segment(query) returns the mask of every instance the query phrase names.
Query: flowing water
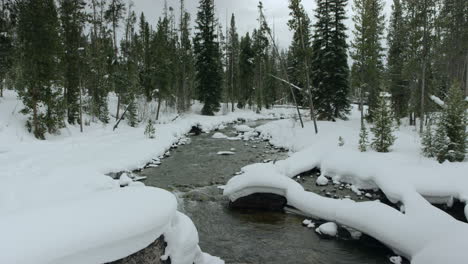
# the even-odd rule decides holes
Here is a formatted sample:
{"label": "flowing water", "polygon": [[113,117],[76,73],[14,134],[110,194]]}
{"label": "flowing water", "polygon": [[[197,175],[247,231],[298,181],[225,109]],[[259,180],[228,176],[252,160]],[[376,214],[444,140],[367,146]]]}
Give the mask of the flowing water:
{"label": "flowing water", "polygon": [[[199,231],[200,245],[204,251],[224,259],[226,263],[261,264],[283,264],[287,263],[302,264],[375,264],[389,263],[388,258],[391,253],[379,244],[372,242],[368,243],[352,240],[324,239],[319,237],[313,230],[302,226],[303,217],[289,213],[240,210],[232,210],[227,207],[229,202],[222,194],[222,190],[217,187],[223,185],[238,171],[244,166],[266,160],[284,159],[288,154],[270,146],[267,142],[257,141],[237,141],[211,138],[212,134],[202,134],[198,136],[192,136],[190,144],[171,150],[171,155],[163,160],[159,167],[145,169],[137,174],[147,177],[145,184],[166,189],[175,193],[179,198],[179,209],[190,217]],[[301,181],[309,191],[326,192],[330,191],[342,195],[332,187],[315,187],[315,179],[302,177]],[[229,136],[235,136],[235,131],[231,128],[220,131]],[[234,151],[234,155],[227,156],[217,155],[218,151]],[[262,124],[262,122],[254,122],[247,125],[254,126]]]}

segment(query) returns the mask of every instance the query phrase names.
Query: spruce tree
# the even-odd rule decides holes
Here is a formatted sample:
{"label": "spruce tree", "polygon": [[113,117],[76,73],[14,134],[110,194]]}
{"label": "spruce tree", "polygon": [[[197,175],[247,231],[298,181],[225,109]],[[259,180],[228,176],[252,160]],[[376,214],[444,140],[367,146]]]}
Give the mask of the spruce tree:
{"label": "spruce tree", "polygon": [[105,12],[105,17],[106,21],[110,24],[111,28],[112,35],[113,51],[111,58],[110,66],[111,70],[111,81],[113,89],[117,96],[118,102],[117,100],[116,120],[120,119],[120,109],[122,96],[124,92],[117,87],[116,83],[119,77],[118,67],[118,56],[119,54],[117,36],[117,30],[122,19],[123,19],[125,11],[125,3],[121,0],[111,0]]}
{"label": "spruce tree", "polygon": [[359,137],[359,150],[362,152],[366,152],[369,144],[368,133],[368,131],[364,123],[364,121],[361,125],[361,127]]}
{"label": "spruce tree", "polygon": [[184,2],[185,1],[181,0],[181,20],[179,28],[180,34],[179,54],[180,78],[180,83],[178,91],[178,103],[179,101],[178,109],[181,111],[186,111],[190,108],[191,104],[191,100],[193,91],[194,81],[194,63],[193,50],[192,43],[190,39],[190,21],[191,17],[189,13],[184,9]]}
{"label": "spruce tree", "polygon": [[46,132],[53,133],[57,132],[59,128],[63,126],[63,107],[61,103],[62,92],[60,88],[58,67],[60,44],[58,32],[59,30],[59,23],[57,11],[54,0],[50,0],[36,1],[30,0],[18,2],[19,12],[17,33],[18,35],[18,45],[20,72],[19,81],[17,85],[19,89],[19,94],[22,99],[25,106],[21,113],[31,115],[27,122],[27,127],[34,134],[36,138],[44,139]]}
{"label": "spruce tree", "polygon": [[379,93],[381,86],[381,80],[383,68],[383,64],[382,60],[383,54],[383,50],[381,41],[383,37],[384,25],[383,4],[382,0],[354,0],[354,15],[353,19],[355,26],[353,33],[355,37],[352,43],[352,49],[351,56],[354,61],[356,74],[357,84],[362,90],[368,94],[367,98],[369,109],[369,120],[373,121],[373,115],[374,109],[378,107],[379,97]]}
{"label": "spruce tree", "polygon": [[348,99],[349,87],[348,81],[349,71],[347,60],[346,28],[343,22],[346,18],[345,14],[346,0],[317,0],[315,32],[313,39],[313,57],[311,65],[312,71],[313,94],[319,118],[329,120],[333,120],[337,118],[344,118],[349,111],[350,107],[350,103]]}
{"label": "spruce tree", "polygon": [[240,48],[239,37],[237,31],[236,23],[234,14],[232,14],[231,19],[228,37],[228,51],[227,57],[228,55],[227,76],[227,84],[229,92],[229,98],[231,102],[231,111],[235,111],[235,102],[238,98],[239,90],[239,64]]}
{"label": "spruce tree", "polygon": [[460,162],[464,160],[465,158],[467,143],[467,130],[468,120],[466,103],[463,98],[464,96],[462,91],[458,85],[454,83],[449,90],[446,101],[446,107],[442,116],[442,124],[445,126],[447,135],[450,141],[449,143],[448,150],[449,155],[448,159],[452,162],[456,161]]}
{"label": "spruce tree", "polygon": [[154,139],[155,137],[155,133],[156,131],[152,120],[151,117],[148,121],[147,125],[144,132],[145,136],[146,136],[151,139]]}
{"label": "spruce tree", "polygon": [[82,35],[86,18],[85,9],[86,2],[82,0],[60,0],[60,18],[62,27],[64,47],[63,61],[64,71],[64,89],[65,105],[67,113],[67,117],[68,123],[73,124],[80,122],[78,118],[79,114],[80,100],[79,95],[80,97],[81,82],[79,73],[81,69],[83,57],[80,53],[83,48],[82,45]]}
{"label": "spruce tree", "polygon": [[153,76],[154,72],[152,69],[152,62],[153,58],[152,54],[151,37],[151,31],[149,23],[146,20],[144,13],[141,13],[139,25],[139,36],[138,40],[139,50],[139,69],[138,67],[139,74],[139,80],[142,91],[148,103],[153,99],[154,88],[153,85]]}
{"label": "spruce tree", "polygon": [[252,42],[248,31],[245,36],[241,38],[240,44],[239,73],[240,85],[238,107],[243,108],[248,104],[252,104],[253,87],[254,71],[254,66],[253,61],[255,55],[252,46]]}
{"label": "spruce tree", "polygon": [[194,49],[196,61],[195,63],[197,70],[196,75],[198,95],[199,100],[204,104],[202,111],[202,114],[207,115],[212,115],[219,110],[220,106],[223,72],[220,64],[221,60],[221,56],[216,32],[217,27],[217,23],[214,12],[214,0],[200,0],[199,5],[196,22],[197,23],[194,41]]}
{"label": "spruce tree", "polygon": [[86,48],[86,58],[89,69],[85,81],[89,96],[88,105],[88,111],[94,120],[95,118],[104,123],[109,123],[109,112],[107,100],[108,93],[111,89],[110,70],[108,58],[113,58],[113,47],[111,37],[108,32],[104,18],[106,4],[106,0],[91,0],[90,7],[92,12],[89,17],[89,21],[91,25],[90,40],[89,47]]}
{"label": "spruce tree", "polygon": [[401,119],[407,115],[410,91],[404,78],[403,69],[406,51],[406,28],[403,13],[403,8],[400,0],[393,0],[392,13],[390,19],[389,33],[387,38],[389,47],[388,56],[387,60],[389,89],[392,95],[392,103],[395,115],[397,119]]}
{"label": "spruce tree", "polygon": [[374,135],[371,145],[378,152],[389,152],[391,147],[396,139],[393,133],[394,128],[393,123],[393,118],[392,113],[386,98],[386,93],[381,93],[378,99],[376,107],[374,113],[374,125],[371,129]]}
{"label": "spruce tree", "polygon": [[432,126],[433,126],[432,121],[430,118],[423,133],[421,142],[422,146],[422,152],[424,156],[431,158],[436,156],[437,151],[434,145],[434,138],[435,138]]}
{"label": "spruce tree", "polygon": [[442,114],[439,115],[438,119],[437,126],[434,137],[434,141],[433,146],[435,150],[435,156],[440,163],[442,163],[448,159],[449,148],[450,140],[447,135],[447,131],[445,122],[446,122],[445,116],[443,112]]}
{"label": "spruce tree", "polygon": [[288,59],[290,79],[297,86],[304,88],[302,92],[296,89],[293,89],[297,99],[302,105],[306,105],[312,97],[308,97],[311,93],[310,72],[310,63],[312,55],[311,30],[311,22],[302,5],[300,0],[289,0],[290,17],[288,24],[289,28],[294,32],[292,42],[289,51],[289,55]]}
{"label": "spruce tree", "polygon": [[12,19],[12,12],[10,11],[14,9],[14,2],[11,0],[5,0],[1,2],[0,11],[0,32],[3,32],[0,35],[0,97],[2,97],[7,75],[11,69],[13,65],[13,61],[14,57],[13,55],[14,27],[14,22]]}

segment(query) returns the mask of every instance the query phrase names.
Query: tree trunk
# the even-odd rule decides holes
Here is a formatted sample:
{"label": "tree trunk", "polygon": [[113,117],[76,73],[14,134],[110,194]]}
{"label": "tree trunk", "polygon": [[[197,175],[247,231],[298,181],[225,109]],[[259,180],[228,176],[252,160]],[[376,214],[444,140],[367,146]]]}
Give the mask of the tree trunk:
{"label": "tree trunk", "polygon": [[161,95],[158,99],[158,105],[157,109],[156,120],[159,120],[160,107],[161,107],[162,100],[162,96]]}
{"label": "tree trunk", "polygon": [[424,106],[425,100],[425,89],[426,81],[425,83],[426,71],[426,64],[424,60],[422,70],[422,76],[421,95],[421,100],[420,105],[421,103],[420,116],[420,129],[419,129],[421,134],[423,133],[424,127],[425,109],[424,110],[425,104]]}
{"label": "tree trunk", "polygon": [[3,79],[0,83],[0,97],[3,97],[4,81]]}

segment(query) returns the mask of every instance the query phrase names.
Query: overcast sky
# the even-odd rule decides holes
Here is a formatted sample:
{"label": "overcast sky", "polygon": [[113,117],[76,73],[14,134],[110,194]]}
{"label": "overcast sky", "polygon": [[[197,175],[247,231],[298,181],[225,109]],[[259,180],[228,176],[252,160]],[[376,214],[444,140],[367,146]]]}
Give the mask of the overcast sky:
{"label": "overcast sky", "polygon": [[[242,35],[249,31],[250,32],[258,26],[257,18],[258,14],[257,7],[258,1],[254,0],[215,0],[216,13],[221,23],[225,26],[226,20],[226,13],[229,20],[233,12],[235,14],[238,31]],[[279,45],[284,48],[288,46],[292,38],[292,34],[289,30],[287,24],[289,17],[288,0],[263,0],[265,10],[265,14],[271,27],[274,26]],[[135,6],[135,10],[138,15],[143,11],[151,24],[155,25],[158,18],[162,14],[164,7],[164,0],[133,0]],[[199,0],[185,0],[186,10],[192,14],[192,27],[193,27]],[[314,23],[314,18],[315,0],[303,0],[302,3]],[[179,0],[167,0],[168,6],[172,6],[178,13],[179,7]],[[385,13],[389,14],[391,9],[391,4],[392,0],[383,0],[386,2]],[[349,18],[352,14],[352,0],[349,1],[347,9]],[[351,35],[352,23],[350,18],[346,22],[348,29],[348,34]]]}

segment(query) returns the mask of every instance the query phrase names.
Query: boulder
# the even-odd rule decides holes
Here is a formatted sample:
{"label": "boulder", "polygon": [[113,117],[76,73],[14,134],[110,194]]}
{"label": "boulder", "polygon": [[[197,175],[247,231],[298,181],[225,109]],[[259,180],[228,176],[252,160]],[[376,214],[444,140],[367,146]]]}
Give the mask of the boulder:
{"label": "boulder", "polygon": [[161,256],[164,255],[165,247],[166,249],[166,244],[162,235],[161,237],[144,249],[129,256],[125,258],[112,262],[107,264],[169,264],[171,263],[170,259],[163,261],[161,260]]}
{"label": "boulder", "polygon": [[229,207],[233,209],[251,209],[273,211],[283,211],[287,203],[287,201],[285,197],[276,194],[268,193],[255,193],[250,195],[243,197],[229,203]]}

